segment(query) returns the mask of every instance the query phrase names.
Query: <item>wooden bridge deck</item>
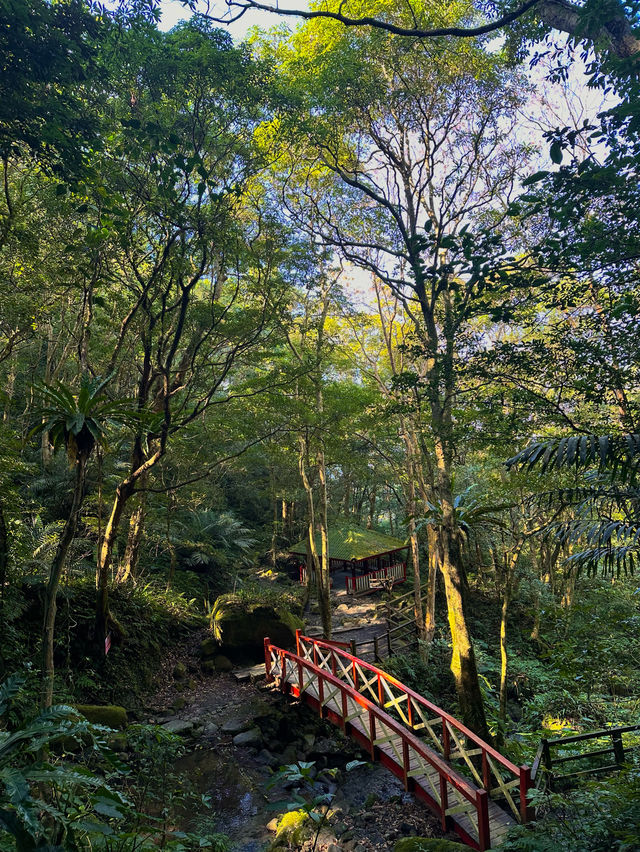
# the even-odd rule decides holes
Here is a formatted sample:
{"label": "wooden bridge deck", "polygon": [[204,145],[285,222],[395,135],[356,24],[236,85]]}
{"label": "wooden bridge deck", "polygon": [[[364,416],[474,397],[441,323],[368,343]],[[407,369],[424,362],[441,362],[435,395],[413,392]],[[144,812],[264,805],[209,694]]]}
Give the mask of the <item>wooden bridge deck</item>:
{"label": "wooden bridge deck", "polygon": [[[275,681],[284,692],[302,698],[321,715],[340,727],[381,763],[403,781],[406,789],[411,791],[440,817],[443,829],[454,829],[465,843],[481,851],[500,845],[512,824],[530,818],[525,797],[530,787],[529,767],[517,767],[455,719],[374,666],[348,653],[342,648],[298,634],[296,654],[274,647],[265,639],[265,663],[268,681]],[[463,767],[467,777],[459,770]]]}

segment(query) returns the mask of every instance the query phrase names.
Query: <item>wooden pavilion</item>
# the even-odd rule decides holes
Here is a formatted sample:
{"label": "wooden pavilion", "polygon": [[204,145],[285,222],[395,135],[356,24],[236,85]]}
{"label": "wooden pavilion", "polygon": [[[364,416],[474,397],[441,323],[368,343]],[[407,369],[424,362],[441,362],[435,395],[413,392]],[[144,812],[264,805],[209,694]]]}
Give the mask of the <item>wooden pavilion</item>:
{"label": "wooden pavilion", "polygon": [[[329,564],[333,585],[344,583],[348,594],[365,593],[375,589],[404,582],[406,577],[407,546],[402,540],[371,529],[366,529],[347,521],[338,522],[329,526],[328,537]],[[300,582],[307,582],[307,543],[305,539],[289,548],[291,554],[301,557],[303,561],[300,566]],[[320,534],[316,532],[315,539],[316,548],[320,553],[321,545]]]}

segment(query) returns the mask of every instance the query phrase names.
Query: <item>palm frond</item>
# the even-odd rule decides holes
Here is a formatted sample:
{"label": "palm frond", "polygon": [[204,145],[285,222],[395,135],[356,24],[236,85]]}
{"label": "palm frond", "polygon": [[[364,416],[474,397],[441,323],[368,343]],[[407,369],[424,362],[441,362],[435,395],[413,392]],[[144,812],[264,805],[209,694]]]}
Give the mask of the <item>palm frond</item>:
{"label": "palm frond", "polygon": [[640,434],[612,435],[599,436],[592,435],[574,435],[552,440],[533,442],[506,462],[507,469],[526,468],[531,471],[535,466],[541,474],[551,469],[596,467],[601,470],[610,469],[620,482],[630,482],[636,475],[640,467]]}

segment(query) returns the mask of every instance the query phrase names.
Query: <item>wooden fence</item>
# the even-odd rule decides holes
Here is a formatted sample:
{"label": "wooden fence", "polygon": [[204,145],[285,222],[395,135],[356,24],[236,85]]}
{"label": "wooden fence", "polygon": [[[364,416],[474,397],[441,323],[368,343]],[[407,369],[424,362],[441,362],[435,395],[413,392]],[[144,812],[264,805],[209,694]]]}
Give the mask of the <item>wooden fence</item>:
{"label": "wooden fence", "polygon": [[398,584],[405,582],[407,576],[406,563],[402,562],[380,568],[368,573],[345,578],[346,589],[347,593],[352,595],[359,594],[365,594],[374,590],[389,589]]}
{"label": "wooden fence", "polygon": [[[543,738],[532,767],[532,777],[536,786],[540,788],[545,786],[550,789],[569,786],[584,777],[618,770],[624,766],[630,752],[640,749],[640,736],[627,736],[640,731],[640,723],[629,726],[615,727],[586,733],[553,739]],[[567,773],[557,772],[559,768],[571,763],[578,763],[588,761],[593,765]],[[584,744],[597,740],[604,741],[597,749],[581,750]]]}

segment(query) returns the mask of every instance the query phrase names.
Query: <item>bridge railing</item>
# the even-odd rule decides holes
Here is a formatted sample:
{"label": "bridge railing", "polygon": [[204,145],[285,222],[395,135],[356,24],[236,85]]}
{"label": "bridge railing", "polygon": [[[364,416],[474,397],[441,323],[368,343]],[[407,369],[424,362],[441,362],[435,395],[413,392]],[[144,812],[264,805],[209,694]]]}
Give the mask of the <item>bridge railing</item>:
{"label": "bridge railing", "polygon": [[456,763],[473,778],[476,783],[494,799],[502,799],[518,821],[524,823],[533,818],[533,812],[526,798],[532,787],[530,767],[516,765],[455,718],[393,677],[340,648],[323,641],[304,636],[297,631],[297,655],[343,680],[386,712],[394,712],[403,725],[428,739],[429,746],[435,749],[446,761]]}
{"label": "bridge railing", "polygon": [[350,734],[370,753],[372,760],[377,759],[404,781],[405,789],[411,789],[439,814],[443,830],[450,828],[449,817],[466,817],[468,830],[456,828],[464,839],[483,852],[491,847],[488,795],[484,789],[475,787],[421,740],[390,716],[375,703],[337,675],[316,665],[311,659],[279,648],[265,638],[265,665],[267,682],[276,681],[283,692],[298,696],[307,695],[323,717],[329,718]]}

